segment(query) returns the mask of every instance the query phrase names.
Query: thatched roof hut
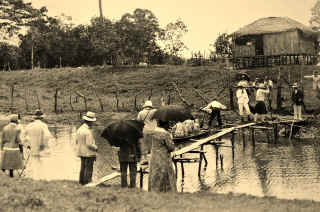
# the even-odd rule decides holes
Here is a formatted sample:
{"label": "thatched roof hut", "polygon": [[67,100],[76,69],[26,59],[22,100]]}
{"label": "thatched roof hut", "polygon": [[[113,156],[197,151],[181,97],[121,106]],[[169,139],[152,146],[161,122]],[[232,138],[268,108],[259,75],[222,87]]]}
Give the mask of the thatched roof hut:
{"label": "thatched roof hut", "polygon": [[243,27],[234,33],[234,57],[244,57],[262,55],[266,56],[283,55],[315,55],[317,43],[318,33],[311,28],[287,17],[268,17],[259,19],[250,24]]}

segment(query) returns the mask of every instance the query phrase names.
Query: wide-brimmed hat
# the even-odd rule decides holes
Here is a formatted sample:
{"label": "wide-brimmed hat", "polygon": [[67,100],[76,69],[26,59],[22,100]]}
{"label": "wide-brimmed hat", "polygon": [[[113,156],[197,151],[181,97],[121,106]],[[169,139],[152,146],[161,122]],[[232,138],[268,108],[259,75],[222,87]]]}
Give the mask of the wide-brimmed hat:
{"label": "wide-brimmed hat", "polygon": [[36,110],[34,115],[37,117],[41,117],[42,118],[44,114],[43,113],[40,109],[38,109]]}
{"label": "wide-brimmed hat", "polygon": [[144,108],[148,107],[153,108],[153,106],[152,101],[148,100],[147,100],[142,107]]}
{"label": "wide-brimmed hat", "polygon": [[84,120],[93,122],[96,121],[96,114],[93,112],[89,111],[84,115],[82,117],[83,121]]}
{"label": "wide-brimmed hat", "polygon": [[293,88],[297,88],[298,87],[298,83],[295,82],[292,86]]}
{"label": "wide-brimmed hat", "polygon": [[18,115],[17,114],[14,114],[10,115],[9,120],[10,118],[10,122],[18,122]]}

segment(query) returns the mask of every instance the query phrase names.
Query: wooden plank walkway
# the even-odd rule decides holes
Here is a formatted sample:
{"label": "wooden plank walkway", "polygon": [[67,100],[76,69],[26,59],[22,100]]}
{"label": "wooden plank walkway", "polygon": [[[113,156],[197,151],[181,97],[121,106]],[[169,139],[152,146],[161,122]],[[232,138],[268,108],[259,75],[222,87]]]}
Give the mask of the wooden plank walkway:
{"label": "wooden plank walkway", "polygon": [[[172,153],[172,157],[173,157],[187,153],[192,151],[198,148],[202,145],[220,137],[233,131],[238,129],[252,126],[256,124],[257,123],[249,123],[247,124],[239,125],[237,126],[223,129],[219,132],[206,138],[200,139],[198,140],[192,139],[196,141],[190,145],[176,151]],[[117,171],[101,178],[94,182],[88,184],[84,186],[88,187],[94,187],[105,182],[116,178],[121,176],[121,172]],[[138,165],[137,168],[138,172],[143,178],[143,173],[148,173],[148,166],[142,166]],[[143,182],[141,182],[144,179],[140,179],[140,180],[141,187]]]}
{"label": "wooden plank walkway", "polygon": [[223,129],[219,132],[206,138],[200,139],[199,140],[193,139],[196,140],[196,141],[190,145],[180,149],[172,153],[173,157],[183,154],[198,148],[202,145],[220,137],[233,131],[239,129],[244,128],[255,125],[257,123],[249,123],[247,124],[239,125],[237,126]]}

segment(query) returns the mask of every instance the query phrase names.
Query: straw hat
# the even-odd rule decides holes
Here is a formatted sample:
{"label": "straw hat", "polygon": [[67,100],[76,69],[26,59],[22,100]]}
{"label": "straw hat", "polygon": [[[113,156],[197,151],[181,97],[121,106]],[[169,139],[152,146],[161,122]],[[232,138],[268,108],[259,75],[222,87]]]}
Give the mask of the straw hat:
{"label": "straw hat", "polygon": [[84,115],[82,117],[83,121],[84,120],[93,122],[96,121],[96,114],[93,112],[89,111]]}
{"label": "straw hat", "polygon": [[18,122],[18,115],[16,114],[14,114],[10,116],[10,122]]}
{"label": "straw hat", "polygon": [[148,107],[153,108],[152,101],[148,100],[144,103],[143,108],[144,108]]}
{"label": "straw hat", "polygon": [[297,88],[298,87],[298,83],[296,81],[292,86],[293,88]]}
{"label": "straw hat", "polygon": [[39,109],[36,110],[34,115],[39,118],[43,118],[43,114],[44,115],[42,111]]}

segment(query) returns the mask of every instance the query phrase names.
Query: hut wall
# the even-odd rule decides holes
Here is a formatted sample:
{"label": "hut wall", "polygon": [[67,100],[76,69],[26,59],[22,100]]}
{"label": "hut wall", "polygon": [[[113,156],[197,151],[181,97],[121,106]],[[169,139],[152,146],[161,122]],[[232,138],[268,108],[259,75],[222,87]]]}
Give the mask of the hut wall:
{"label": "hut wall", "polygon": [[236,57],[240,57],[255,56],[255,46],[253,45],[247,46],[249,45],[237,45],[235,46],[235,50],[234,52]]}
{"label": "hut wall", "polygon": [[268,56],[273,55],[294,54],[314,54],[315,52],[314,41],[305,39],[301,35],[297,30],[294,31],[291,31],[272,34],[267,34],[263,35],[264,49],[264,55]]}

